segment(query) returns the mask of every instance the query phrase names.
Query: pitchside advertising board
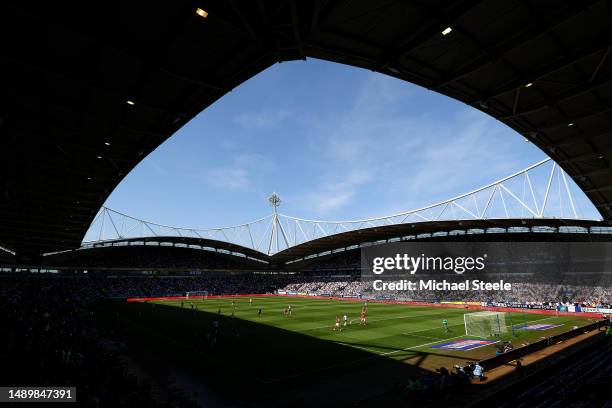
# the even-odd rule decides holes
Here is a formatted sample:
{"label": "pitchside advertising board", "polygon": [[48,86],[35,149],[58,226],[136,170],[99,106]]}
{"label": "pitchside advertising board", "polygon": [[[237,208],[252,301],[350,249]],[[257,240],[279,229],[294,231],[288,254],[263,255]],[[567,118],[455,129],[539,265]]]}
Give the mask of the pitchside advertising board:
{"label": "pitchside advertising board", "polygon": [[[583,243],[531,242],[510,243],[464,242],[395,242],[386,244],[374,245],[362,248],[361,259],[362,281],[368,282],[369,289],[375,297],[383,298],[396,297],[410,299],[427,297],[436,302],[479,301],[490,299],[498,305],[526,306],[536,308],[546,307],[538,303],[538,293],[554,291],[554,286],[592,286],[594,298],[598,288],[610,288],[612,281],[612,243]],[[597,299],[591,298],[588,305],[563,304],[563,299],[558,299],[559,303],[556,307],[568,312],[589,311],[608,313],[612,310],[597,306]],[[529,299],[533,301],[526,303],[517,303],[517,299]]]}

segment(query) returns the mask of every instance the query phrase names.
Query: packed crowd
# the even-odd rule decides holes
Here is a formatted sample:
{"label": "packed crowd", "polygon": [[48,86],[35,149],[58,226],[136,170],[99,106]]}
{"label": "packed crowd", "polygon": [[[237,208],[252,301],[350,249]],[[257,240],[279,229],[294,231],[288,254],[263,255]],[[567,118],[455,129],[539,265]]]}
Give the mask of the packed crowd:
{"label": "packed crowd", "polygon": [[[554,283],[513,281],[511,291],[484,291],[464,290],[442,291],[423,290],[401,291],[375,291],[370,281],[363,281],[353,276],[337,277],[251,273],[238,273],[234,274],[220,273],[218,274],[202,274],[191,276],[162,276],[152,275],[130,276],[105,276],[85,275],[66,277],[53,277],[46,280],[64,281],[64,290],[69,290],[72,296],[91,299],[163,296],[183,296],[186,292],[205,291],[212,295],[219,295],[253,293],[274,293],[305,294],[318,296],[355,297],[390,299],[404,301],[422,301],[436,303],[446,301],[460,301],[479,302],[494,305],[502,305],[520,304],[526,307],[551,307],[557,304],[574,304],[586,307],[599,307],[608,308],[612,303],[612,285],[606,284],[587,285],[572,278],[572,283],[564,282]],[[9,281],[13,278],[1,278],[5,281]]]}
{"label": "packed crowd", "polygon": [[136,297],[167,296],[183,296],[186,292],[197,291],[206,291],[210,294],[218,295],[248,293],[271,293],[277,288],[277,282],[283,278],[273,278],[265,275],[242,274],[238,275],[228,275],[221,278],[201,275],[196,276],[166,277],[138,277],[94,278],[90,279],[91,285],[98,292],[97,296],[113,298]]}
{"label": "packed crowd", "polygon": [[458,392],[465,389],[465,387],[474,381],[481,381],[485,379],[484,369],[476,362],[468,362],[464,366],[456,365],[450,370],[444,367],[435,370],[435,373],[424,373],[421,377],[411,376],[406,385],[406,395],[410,402],[417,404],[422,403],[432,404],[435,406],[448,404]]}
{"label": "packed crowd", "polygon": [[318,279],[317,280],[304,282],[292,283],[284,286],[281,291],[300,293],[310,293],[322,296],[328,295],[333,296],[337,295],[340,296],[359,296],[363,291],[363,287],[362,282],[356,281],[327,281]]}
{"label": "packed crowd", "polygon": [[[0,383],[20,385],[78,386],[80,405],[88,407],[193,407],[195,402],[181,395],[169,394],[165,400],[153,399],[150,385],[130,372],[122,358],[122,348],[113,335],[95,323],[95,317],[89,305],[94,301],[104,298],[122,298],[136,296],[160,296],[183,295],[187,292],[205,290],[212,294],[291,292],[330,296],[372,296],[370,283],[350,278],[345,279],[329,277],[314,278],[301,275],[282,275],[253,273],[172,277],[130,276],[42,276],[0,277],[0,358],[10,370],[0,372]],[[500,292],[470,292],[462,293],[416,292],[405,294],[405,300],[423,300],[435,302],[452,299],[494,302],[498,300],[538,304],[561,302],[572,302],[595,306],[610,306],[612,291],[611,286],[596,286],[514,282],[512,291],[503,298],[498,298]],[[443,388],[451,390],[477,375],[472,371],[458,370],[454,373],[445,371],[429,378],[410,380],[410,394],[420,398],[426,390]]]}
{"label": "packed crowd", "polygon": [[465,301],[485,303],[496,305],[520,304],[529,307],[548,306],[552,307],[556,304],[577,304],[587,307],[609,307],[612,302],[612,286],[599,286],[568,284],[563,283],[555,284],[532,282],[512,282],[512,291],[481,291],[467,290],[445,291],[418,290],[401,292],[395,291],[374,291],[371,282],[354,280],[338,281],[325,281],[320,278],[314,281],[289,284],[281,288],[281,292],[298,293],[305,293],[320,296],[349,297],[362,297],[392,299],[406,301],[422,301],[436,303],[443,301]]}
{"label": "packed crowd", "polygon": [[153,398],[149,384],[135,376],[128,369],[120,354],[121,346],[110,341],[105,331],[95,324],[93,312],[87,308],[90,296],[96,294],[80,280],[48,279],[4,279],[0,287],[0,349],[4,369],[0,373],[0,383],[18,386],[68,386],[77,388],[79,406],[96,408],[103,407],[195,407],[195,402],[180,395],[169,394],[164,402]]}

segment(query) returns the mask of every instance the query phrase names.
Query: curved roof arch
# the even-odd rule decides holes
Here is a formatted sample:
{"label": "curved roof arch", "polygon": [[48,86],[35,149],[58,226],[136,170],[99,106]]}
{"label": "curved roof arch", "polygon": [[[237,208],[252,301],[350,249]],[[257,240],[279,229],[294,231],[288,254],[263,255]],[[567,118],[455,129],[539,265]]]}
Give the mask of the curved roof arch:
{"label": "curved roof arch", "polygon": [[167,236],[156,236],[152,237],[141,237],[117,239],[91,243],[85,243],[80,249],[96,248],[100,247],[119,246],[142,245],[156,245],[161,246],[165,245],[206,248],[217,251],[219,250],[224,251],[231,255],[238,255],[254,259],[260,261],[267,262],[268,258],[265,254],[247,247],[228,242],[204,238]]}
{"label": "curved roof arch", "polygon": [[[99,249],[119,249],[137,246],[145,246],[152,250],[158,247],[197,250],[207,250],[251,261],[252,267],[273,269],[290,267],[295,262],[299,262],[358,248],[365,245],[403,240],[426,239],[456,235],[473,235],[498,233],[539,236],[544,237],[543,233],[561,233],[584,240],[594,239],[592,237],[584,238],[589,235],[612,237],[612,223],[593,220],[567,219],[539,219],[530,218],[524,219],[449,220],[377,226],[371,228],[348,231],[305,242],[271,255],[245,247],[222,241],[201,238],[168,236],[130,238],[111,240],[84,244],[80,249],[45,254],[43,264],[48,265],[58,264],[81,251],[85,253]],[[10,266],[15,264],[15,259],[10,257],[3,258],[0,252],[0,265]]]}
{"label": "curved roof arch", "polygon": [[530,219],[496,219],[474,220],[434,221],[406,224],[401,224],[381,226],[341,233],[313,240],[284,250],[275,254],[270,257],[273,263],[285,263],[327,252],[361,245],[365,243],[381,242],[393,239],[401,239],[407,237],[417,237],[421,235],[432,235],[438,233],[448,233],[454,231],[461,231],[465,232],[478,230],[501,229],[505,230],[518,229],[526,229],[529,233],[539,228],[559,230],[564,227],[589,232],[600,230],[608,234],[612,233],[609,223],[593,220],[560,219]]}
{"label": "curved roof arch", "polygon": [[[576,181],[606,220],[612,219],[612,175],[609,156],[612,152],[612,35],[609,30],[612,8],[606,0],[586,0],[578,2],[469,0],[421,2],[392,0],[381,3],[364,0],[344,1],[294,1],[222,2],[201,0],[152,3],[110,1],[97,3],[47,5],[41,2],[5,2],[0,5],[0,34],[7,39],[0,59],[4,69],[0,99],[0,244],[23,256],[76,247],[105,199],[126,174],[143,158],[198,113],[243,82],[276,62],[314,57],[373,70],[418,84],[463,102],[502,121],[549,154]],[[205,11],[206,17],[194,13],[198,7]]]}
{"label": "curved roof arch", "polygon": [[[580,206],[573,194],[565,174],[554,161],[548,158],[524,169],[490,183],[454,197],[407,211],[372,218],[338,221],[312,220],[280,214],[275,208],[274,213],[247,223],[225,227],[208,228],[178,227],[146,221],[106,207],[102,208],[90,226],[84,240],[84,246],[106,245],[115,242],[131,242],[143,240],[147,237],[167,239],[171,241],[172,237],[206,239],[212,242],[229,243],[241,248],[248,248],[258,253],[272,255],[313,240],[321,242],[320,238],[327,237],[334,239],[342,233],[352,231],[366,231],[371,228],[388,227],[392,229],[401,229],[401,225],[409,225],[413,228],[424,221],[425,228],[434,227],[439,222],[453,221],[462,222],[504,219],[516,224],[525,219],[553,220],[558,219],[589,220],[580,214]],[[553,179],[557,180],[557,189],[551,188]]]}
{"label": "curved roof arch", "polygon": [[[190,238],[185,239],[178,237],[160,237],[154,238],[144,237],[140,239],[132,239],[109,241],[88,245],[76,249],[45,254],[40,262],[32,264],[20,262],[17,267],[34,267],[42,265],[46,268],[65,270],[80,269],[141,271],[146,270],[192,271],[211,270],[260,270],[269,268],[269,261],[267,255],[248,250],[241,252],[241,248],[224,243]],[[4,263],[6,267],[16,266],[14,262]],[[4,264],[0,257],[0,265]]]}

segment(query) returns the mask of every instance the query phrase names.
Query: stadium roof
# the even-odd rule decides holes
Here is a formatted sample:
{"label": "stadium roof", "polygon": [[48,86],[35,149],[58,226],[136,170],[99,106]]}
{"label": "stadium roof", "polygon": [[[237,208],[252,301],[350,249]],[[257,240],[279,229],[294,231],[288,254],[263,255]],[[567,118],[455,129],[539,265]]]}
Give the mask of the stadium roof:
{"label": "stadium roof", "polygon": [[119,239],[87,244],[82,247],[83,249],[113,246],[122,246],[140,243],[144,245],[160,244],[166,244],[205,247],[217,250],[223,250],[232,253],[238,253],[246,256],[264,261],[268,261],[268,256],[262,252],[246,247],[223,241],[203,238],[166,236],[158,236],[154,237],[147,237]]}
{"label": "stadium roof", "polygon": [[[492,229],[515,230],[522,233],[536,234],[547,240],[542,234],[554,229],[558,230],[567,226],[567,233],[573,233],[612,234],[612,226],[606,222],[591,220],[561,219],[499,219],[448,221],[436,221],[388,225],[345,232],[316,239],[286,249],[273,255],[269,255],[243,246],[215,240],[199,238],[168,236],[164,237],[148,237],[106,241],[85,245],[81,250],[86,251],[92,248],[124,248],[128,245],[144,245],[148,246],[152,243],[166,243],[201,246],[228,251],[231,255],[242,254],[248,257],[269,263],[272,267],[283,265],[287,262],[294,261],[336,250],[345,249],[378,242],[400,238],[413,237],[412,239],[426,238],[439,233],[449,233],[461,231],[475,235],[479,230],[491,233]],[[63,259],[65,253],[48,254],[45,259],[53,264],[56,258]],[[15,260],[5,259],[4,264],[11,265]],[[3,260],[0,256],[0,265]]]}
{"label": "stadium roof", "polygon": [[417,236],[442,232],[476,230],[484,230],[494,228],[506,229],[517,228],[530,228],[545,227],[549,228],[572,227],[580,227],[584,228],[609,226],[599,221],[566,219],[489,219],[485,220],[441,221],[422,222],[411,224],[399,224],[351,231],[325,237],[298,245],[277,253],[270,258],[276,263],[282,263],[341,248],[345,248],[370,242],[374,242],[409,236]]}
{"label": "stadium roof", "polygon": [[138,162],[198,113],[243,82],[276,62],[314,57],[370,69],[427,87],[481,110],[506,123],[556,160],[585,192],[607,221],[612,219],[612,171],[612,55],[612,8],[606,0],[560,1],[555,0],[413,1],[299,1],[295,0],[130,2],[112,0],[104,2],[56,3],[6,1],[0,5],[0,33],[3,38],[0,108],[0,244],[26,257],[49,251],[78,247],[92,219],[113,189]]}

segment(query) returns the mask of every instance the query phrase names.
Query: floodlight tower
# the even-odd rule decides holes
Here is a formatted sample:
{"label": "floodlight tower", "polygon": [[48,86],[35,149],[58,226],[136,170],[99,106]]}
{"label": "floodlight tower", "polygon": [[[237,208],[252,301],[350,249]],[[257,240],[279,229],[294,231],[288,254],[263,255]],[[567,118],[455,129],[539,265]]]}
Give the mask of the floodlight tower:
{"label": "floodlight tower", "polygon": [[273,192],[269,198],[268,199],[268,200],[270,204],[274,209],[275,214],[276,214],[281,202],[282,202],[279,196],[274,192]]}
{"label": "floodlight tower", "polygon": [[270,237],[268,249],[268,255],[271,255],[273,250],[273,245],[276,244],[276,248],[275,252],[280,251],[280,237],[282,236],[283,240],[285,244],[285,248],[289,247],[289,242],[286,235],[283,227],[280,220],[278,212],[278,208],[282,202],[279,196],[275,192],[274,191],[268,199],[269,204],[273,207],[274,211],[272,221]]}

